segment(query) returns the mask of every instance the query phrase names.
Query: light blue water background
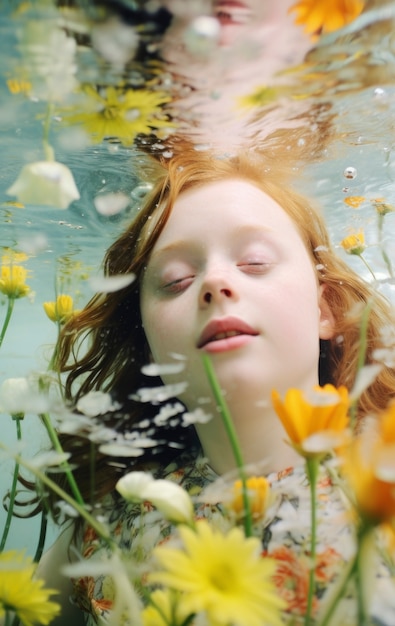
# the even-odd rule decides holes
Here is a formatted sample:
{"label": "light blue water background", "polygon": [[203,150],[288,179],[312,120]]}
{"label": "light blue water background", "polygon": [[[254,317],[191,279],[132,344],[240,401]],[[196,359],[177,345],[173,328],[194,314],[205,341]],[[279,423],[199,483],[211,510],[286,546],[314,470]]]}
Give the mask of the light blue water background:
{"label": "light blue water background", "polygon": [[[7,248],[44,238],[44,246],[25,263],[29,273],[28,283],[35,297],[17,300],[10,326],[0,352],[0,383],[8,377],[24,377],[32,372],[45,371],[56,339],[57,327],[45,316],[42,302],[54,300],[59,271],[67,260],[71,267],[78,266],[71,285],[79,309],[92,294],[87,278],[100,272],[99,268],[104,252],[136,210],[137,165],[141,159],[136,148],[125,148],[114,144],[78,147],[78,142],[70,141],[70,130],[54,128],[53,142],[58,160],[66,164],[72,170],[82,198],[65,211],[39,206],[15,207],[6,193],[24,164],[43,158],[41,145],[43,104],[10,94],[6,81],[11,77],[18,53],[14,19],[10,15],[8,3],[2,4],[0,31],[1,60],[0,105],[0,247]],[[346,196],[364,196],[368,199],[384,197],[386,202],[395,206],[395,86],[394,43],[390,37],[374,33],[364,44],[367,56],[361,62],[367,75],[371,64],[371,80],[357,81],[355,66],[348,77],[341,66],[342,86],[330,96],[334,115],[332,130],[333,140],[326,141],[318,160],[303,167],[298,174],[298,185],[303,192],[314,197],[323,207],[332,239],[340,254],[362,275],[370,280],[369,273],[359,258],[347,256],[338,243],[351,232],[363,228],[368,247],[364,255],[381,283],[378,287],[395,302],[395,286],[390,279],[378,246],[377,215],[369,200],[355,210],[343,202]],[[30,552],[34,552],[39,519],[14,521],[6,548],[25,548]],[[99,194],[120,192],[130,197],[130,206],[122,215],[109,218],[99,215],[94,206],[94,198]],[[26,415],[23,425],[23,438],[27,443],[24,454],[32,455],[49,443],[37,415]],[[13,461],[2,458],[0,462],[0,529],[5,516],[1,501],[11,482]],[[384,245],[395,267],[395,212],[386,215]],[[9,415],[0,415],[0,438],[12,448],[15,443],[15,427]],[[355,169],[355,178],[345,178],[344,171],[351,167]],[[0,306],[0,324],[5,314],[5,306]],[[336,74],[335,60],[332,71]],[[393,2],[387,5],[393,10]]]}

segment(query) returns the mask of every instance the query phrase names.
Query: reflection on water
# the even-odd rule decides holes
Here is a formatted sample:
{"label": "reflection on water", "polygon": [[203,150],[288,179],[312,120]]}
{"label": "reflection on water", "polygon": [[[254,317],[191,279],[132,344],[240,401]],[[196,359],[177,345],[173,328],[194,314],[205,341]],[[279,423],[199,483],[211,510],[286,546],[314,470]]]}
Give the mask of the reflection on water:
{"label": "reflection on water", "polygon": [[[88,279],[97,276],[103,251],[137,209],[154,176],[154,165],[148,161],[147,153],[168,159],[188,141],[199,150],[213,148],[220,154],[229,154],[243,147],[266,153],[269,167],[280,161],[297,171],[298,185],[322,202],[335,245],[352,232],[363,232],[367,246],[364,255],[386,294],[392,297],[392,277],[395,192],[394,120],[395,100],[395,77],[394,2],[367,2],[363,13],[341,30],[311,39],[287,11],[294,2],[279,0],[275,3],[251,0],[247,3],[168,0],[153,2],[37,1],[19,2],[10,0],[1,4],[1,91],[0,126],[2,139],[1,166],[0,244],[4,253],[9,249],[25,253],[30,296],[18,299],[1,350],[0,379],[25,376],[30,372],[46,370],[56,336],[56,326],[45,315],[42,303],[55,300],[55,294],[66,292],[73,296],[75,307],[81,307],[93,291]],[[80,196],[65,211],[43,201],[32,204],[6,194],[25,165],[54,158],[71,170]],[[23,423],[24,435],[42,445],[35,416]],[[353,267],[370,278],[368,269],[359,258],[340,250]],[[5,441],[14,442],[13,425],[6,416]],[[16,523],[10,542],[20,546],[19,527]],[[4,486],[13,468],[4,461]],[[6,310],[6,301],[0,310],[2,325]]]}

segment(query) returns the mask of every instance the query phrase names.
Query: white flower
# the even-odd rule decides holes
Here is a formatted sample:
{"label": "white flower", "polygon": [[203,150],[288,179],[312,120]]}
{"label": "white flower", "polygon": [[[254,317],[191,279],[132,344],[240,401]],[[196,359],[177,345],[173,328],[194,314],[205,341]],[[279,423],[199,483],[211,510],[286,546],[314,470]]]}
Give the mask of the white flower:
{"label": "white flower", "polygon": [[4,413],[12,415],[31,413],[45,413],[48,409],[48,399],[38,391],[37,387],[33,387],[27,378],[8,378],[0,385],[0,413]]}
{"label": "white flower", "polygon": [[173,384],[164,385],[157,387],[144,387],[137,390],[137,393],[132,395],[131,398],[143,403],[148,402],[163,402],[169,399],[176,397],[185,391],[188,385],[187,381]]}
{"label": "white flower", "polygon": [[195,424],[203,424],[207,423],[212,419],[212,415],[205,412],[200,408],[198,408],[191,412],[185,412],[183,415],[183,420],[182,425],[185,427]]}
{"label": "white flower", "polygon": [[68,167],[56,161],[39,161],[25,165],[22,169],[17,179],[7,191],[6,194],[16,196],[18,201],[24,204],[32,204],[50,206],[66,210],[72,201],[79,199],[80,195],[77,188],[72,174]]}
{"label": "white flower", "polygon": [[136,29],[128,25],[117,18],[112,18],[106,21],[95,24],[92,30],[91,34],[93,47],[110,63],[121,68],[134,56],[138,48],[139,42],[139,37]]}
{"label": "white flower", "polygon": [[67,36],[65,30],[57,25],[57,21],[45,19],[31,19],[25,22],[23,29],[19,32],[20,40],[19,47],[23,60],[23,66],[29,80],[32,84],[32,95],[41,100],[53,102],[62,102],[74,91],[78,84],[76,76],[77,66],[75,57],[77,46],[75,38]]}
{"label": "white flower", "polygon": [[129,501],[148,501],[161,511],[168,520],[177,523],[188,523],[192,521],[194,512],[192,502],[189,496],[185,490],[174,482],[164,479],[155,480],[152,475],[146,472],[136,472],[129,472],[117,482],[116,488],[123,498]]}
{"label": "white flower", "polygon": [[115,410],[120,407],[115,403],[113,401],[110,394],[99,391],[92,391],[80,398],[77,404],[77,410],[91,418]]}
{"label": "white flower", "polygon": [[125,194],[121,192],[116,193],[109,193],[97,195],[94,199],[94,204],[96,209],[99,214],[108,217],[116,215],[123,211],[127,207],[130,202],[130,198]]}
{"label": "white flower", "polygon": [[102,293],[111,293],[123,289],[133,283],[136,278],[134,274],[130,273],[126,274],[115,275],[107,277],[103,276],[99,276],[90,278],[88,282],[93,291],[96,291]]}

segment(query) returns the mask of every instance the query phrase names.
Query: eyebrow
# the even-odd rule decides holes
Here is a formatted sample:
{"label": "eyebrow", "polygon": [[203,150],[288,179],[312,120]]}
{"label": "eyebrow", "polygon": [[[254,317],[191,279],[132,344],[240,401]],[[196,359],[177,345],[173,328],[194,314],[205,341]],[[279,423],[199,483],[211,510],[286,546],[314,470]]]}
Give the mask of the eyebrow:
{"label": "eyebrow", "polygon": [[[181,252],[184,250],[190,250],[191,242],[186,239],[179,239],[153,252],[149,260],[149,263],[156,260],[162,256],[166,256],[174,252]],[[249,224],[244,224],[234,229],[236,230],[240,237],[244,237],[252,234],[256,234],[258,239],[263,234],[269,235],[273,232],[272,228],[263,225]]]}

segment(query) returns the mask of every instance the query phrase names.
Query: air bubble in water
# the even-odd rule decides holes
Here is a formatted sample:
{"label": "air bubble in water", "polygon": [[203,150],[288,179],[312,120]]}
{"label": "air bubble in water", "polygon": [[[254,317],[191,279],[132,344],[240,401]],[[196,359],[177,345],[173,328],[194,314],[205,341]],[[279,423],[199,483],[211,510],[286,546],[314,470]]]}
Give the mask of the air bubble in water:
{"label": "air bubble in water", "polygon": [[185,42],[188,49],[192,54],[205,56],[212,52],[218,42],[220,31],[220,24],[216,18],[208,16],[200,16],[193,20],[191,24],[184,34]]}
{"label": "air bubble in water", "polygon": [[152,190],[153,186],[151,183],[145,182],[146,183],[141,183],[134,188],[131,193],[131,197],[135,200],[139,200],[143,199],[146,194]]}
{"label": "air bubble in water", "polygon": [[375,97],[381,98],[381,97],[386,95],[386,91],[383,89],[379,87],[378,87],[374,89],[374,93]]}
{"label": "air bubble in water", "polygon": [[349,167],[346,167],[343,173],[343,176],[348,179],[355,179],[357,176],[357,170],[356,168],[352,166],[347,166]]}

